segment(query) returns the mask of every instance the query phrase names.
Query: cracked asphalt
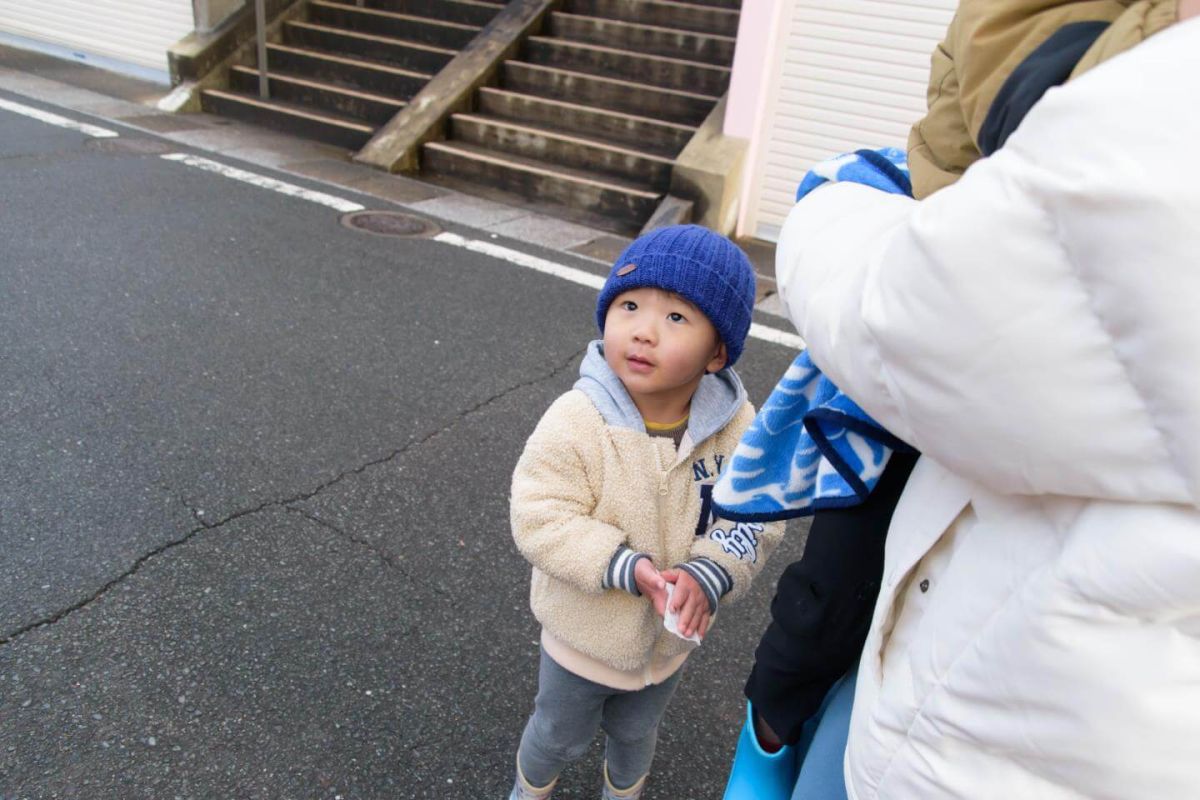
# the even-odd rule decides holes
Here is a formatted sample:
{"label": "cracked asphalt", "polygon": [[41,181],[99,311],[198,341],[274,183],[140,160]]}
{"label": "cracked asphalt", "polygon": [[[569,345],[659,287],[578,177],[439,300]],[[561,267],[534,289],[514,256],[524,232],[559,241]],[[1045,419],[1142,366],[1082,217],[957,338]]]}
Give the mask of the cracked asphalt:
{"label": "cracked asphalt", "polygon": [[[509,788],[515,747],[535,690],[538,630],[527,608],[528,569],[511,544],[507,524],[508,481],[518,453],[544,408],[570,385],[592,328],[593,291],[431,240],[386,239],[339,226],[335,211],[158,159],[163,143],[143,134],[122,134],[123,146],[100,147],[82,135],[0,110],[0,432],[0,798],[502,798]],[[795,525],[750,597],[730,610],[693,660],[665,723],[647,799],[719,798],[743,713],[741,688],[778,573],[803,550],[803,526]],[[785,348],[751,340],[739,368],[754,399],[762,399],[793,357]],[[599,746],[564,776],[558,798],[598,797]]]}

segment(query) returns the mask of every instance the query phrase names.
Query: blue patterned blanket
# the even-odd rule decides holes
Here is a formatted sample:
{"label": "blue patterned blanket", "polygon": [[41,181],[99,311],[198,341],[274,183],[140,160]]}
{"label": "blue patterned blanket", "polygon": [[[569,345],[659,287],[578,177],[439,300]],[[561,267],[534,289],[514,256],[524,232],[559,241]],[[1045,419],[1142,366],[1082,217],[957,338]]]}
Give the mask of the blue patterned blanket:
{"label": "blue patterned blanket", "polygon": [[[819,371],[805,351],[800,353],[772,392],[740,442],[713,490],[713,502],[719,516],[733,521],[764,522],[812,514],[819,509],[859,505],[873,489],[894,450],[912,450],[881,427]],[[893,147],[875,151],[861,150],[820,163],[805,176],[797,191],[797,201],[825,182],[848,181],[869,185],[886,192],[912,195],[905,153]]]}

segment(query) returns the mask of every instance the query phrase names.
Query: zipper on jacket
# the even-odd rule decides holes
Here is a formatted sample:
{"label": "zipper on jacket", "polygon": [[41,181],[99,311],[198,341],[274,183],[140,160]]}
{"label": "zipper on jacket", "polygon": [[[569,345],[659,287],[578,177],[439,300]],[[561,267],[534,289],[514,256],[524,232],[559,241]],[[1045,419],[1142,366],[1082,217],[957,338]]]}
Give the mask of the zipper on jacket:
{"label": "zipper on jacket", "polygon": [[660,443],[657,438],[652,438],[651,442],[654,452],[656,467],[659,480],[659,488],[658,493],[660,497],[664,497],[669,493],[668,480],[668,471],[663,465],[661,454]]}
{"label": "zipper on jacket", "polygon": [[[669,493],[669,471],[664,469],[659,445],[655,441],[654,446],[655,458],[659,476],[659,487],[656,518],[658,545],[665,562],[670,561],[668,545],[665,537],[663,520],[664,516],[663,502]],[[667,562],[664,566],[669,569],[672,565]],[[657,638],[654,646],[657,648]]]}
{"label": "zipper on jacket", "polygon": [[[656,520],[658,547],[663,556],[665,561],[669,561],[669,553],[664,535],[664,528],[662,521],[664,516],[663,501],[669,493],[669,476],[675,465],[664,469],[659,443],[652,438],[651,442],[654,452],[654,456],[659,479],[659,488],[656,506]],[[660,620],[657,625],[658,630],[650,649],[648,662],[643,671],[643,680],[648,687],[651,668],[660,643],[664,637],[672,635],[666,629]],[[670,568],[670,563],[664,564],[665,568]]]}

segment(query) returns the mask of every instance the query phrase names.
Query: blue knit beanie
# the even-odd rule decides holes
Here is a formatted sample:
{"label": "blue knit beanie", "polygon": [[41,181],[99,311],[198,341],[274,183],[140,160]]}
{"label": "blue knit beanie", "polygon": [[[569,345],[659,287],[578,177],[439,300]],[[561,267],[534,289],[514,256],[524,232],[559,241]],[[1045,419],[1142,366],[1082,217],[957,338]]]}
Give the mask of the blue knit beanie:
{"label": "blue knit beanie", "polygon": [[755,296],[755,275],[749,259],[739,247],[727,238],[698,225],[677,225],[657,229],[634,240],[616,260],[597,300],[596,316],[599,329],[603,334],[607,310],[616,296],[631,289],[650,287],[671,291],[687,299],[703,312],[716,329],[727,349],[729,366],[735,363],[741,354],[750,325]]}

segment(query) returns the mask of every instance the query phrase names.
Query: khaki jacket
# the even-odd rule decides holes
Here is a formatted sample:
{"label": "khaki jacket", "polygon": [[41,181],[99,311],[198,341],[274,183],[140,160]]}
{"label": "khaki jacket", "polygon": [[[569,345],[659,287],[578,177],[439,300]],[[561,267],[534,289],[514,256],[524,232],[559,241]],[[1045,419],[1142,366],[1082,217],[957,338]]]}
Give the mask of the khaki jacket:
{"label": "khaki jacket", "polygon": [[978,144],[980,131],[993,102],[1008,76],[1044,41],[1063,26],[1075,22],[1102,21],[1111,23],[1084,55],[1071,74],[1072,79],[1113,56],[1122,53],[1177,21],[1179,0],[963,0],[943,40],[933,54],[927,95],[928,113],[910,130],[908,156],[915,198],[920,199],[956,181],[970,164],[982,157]]}

